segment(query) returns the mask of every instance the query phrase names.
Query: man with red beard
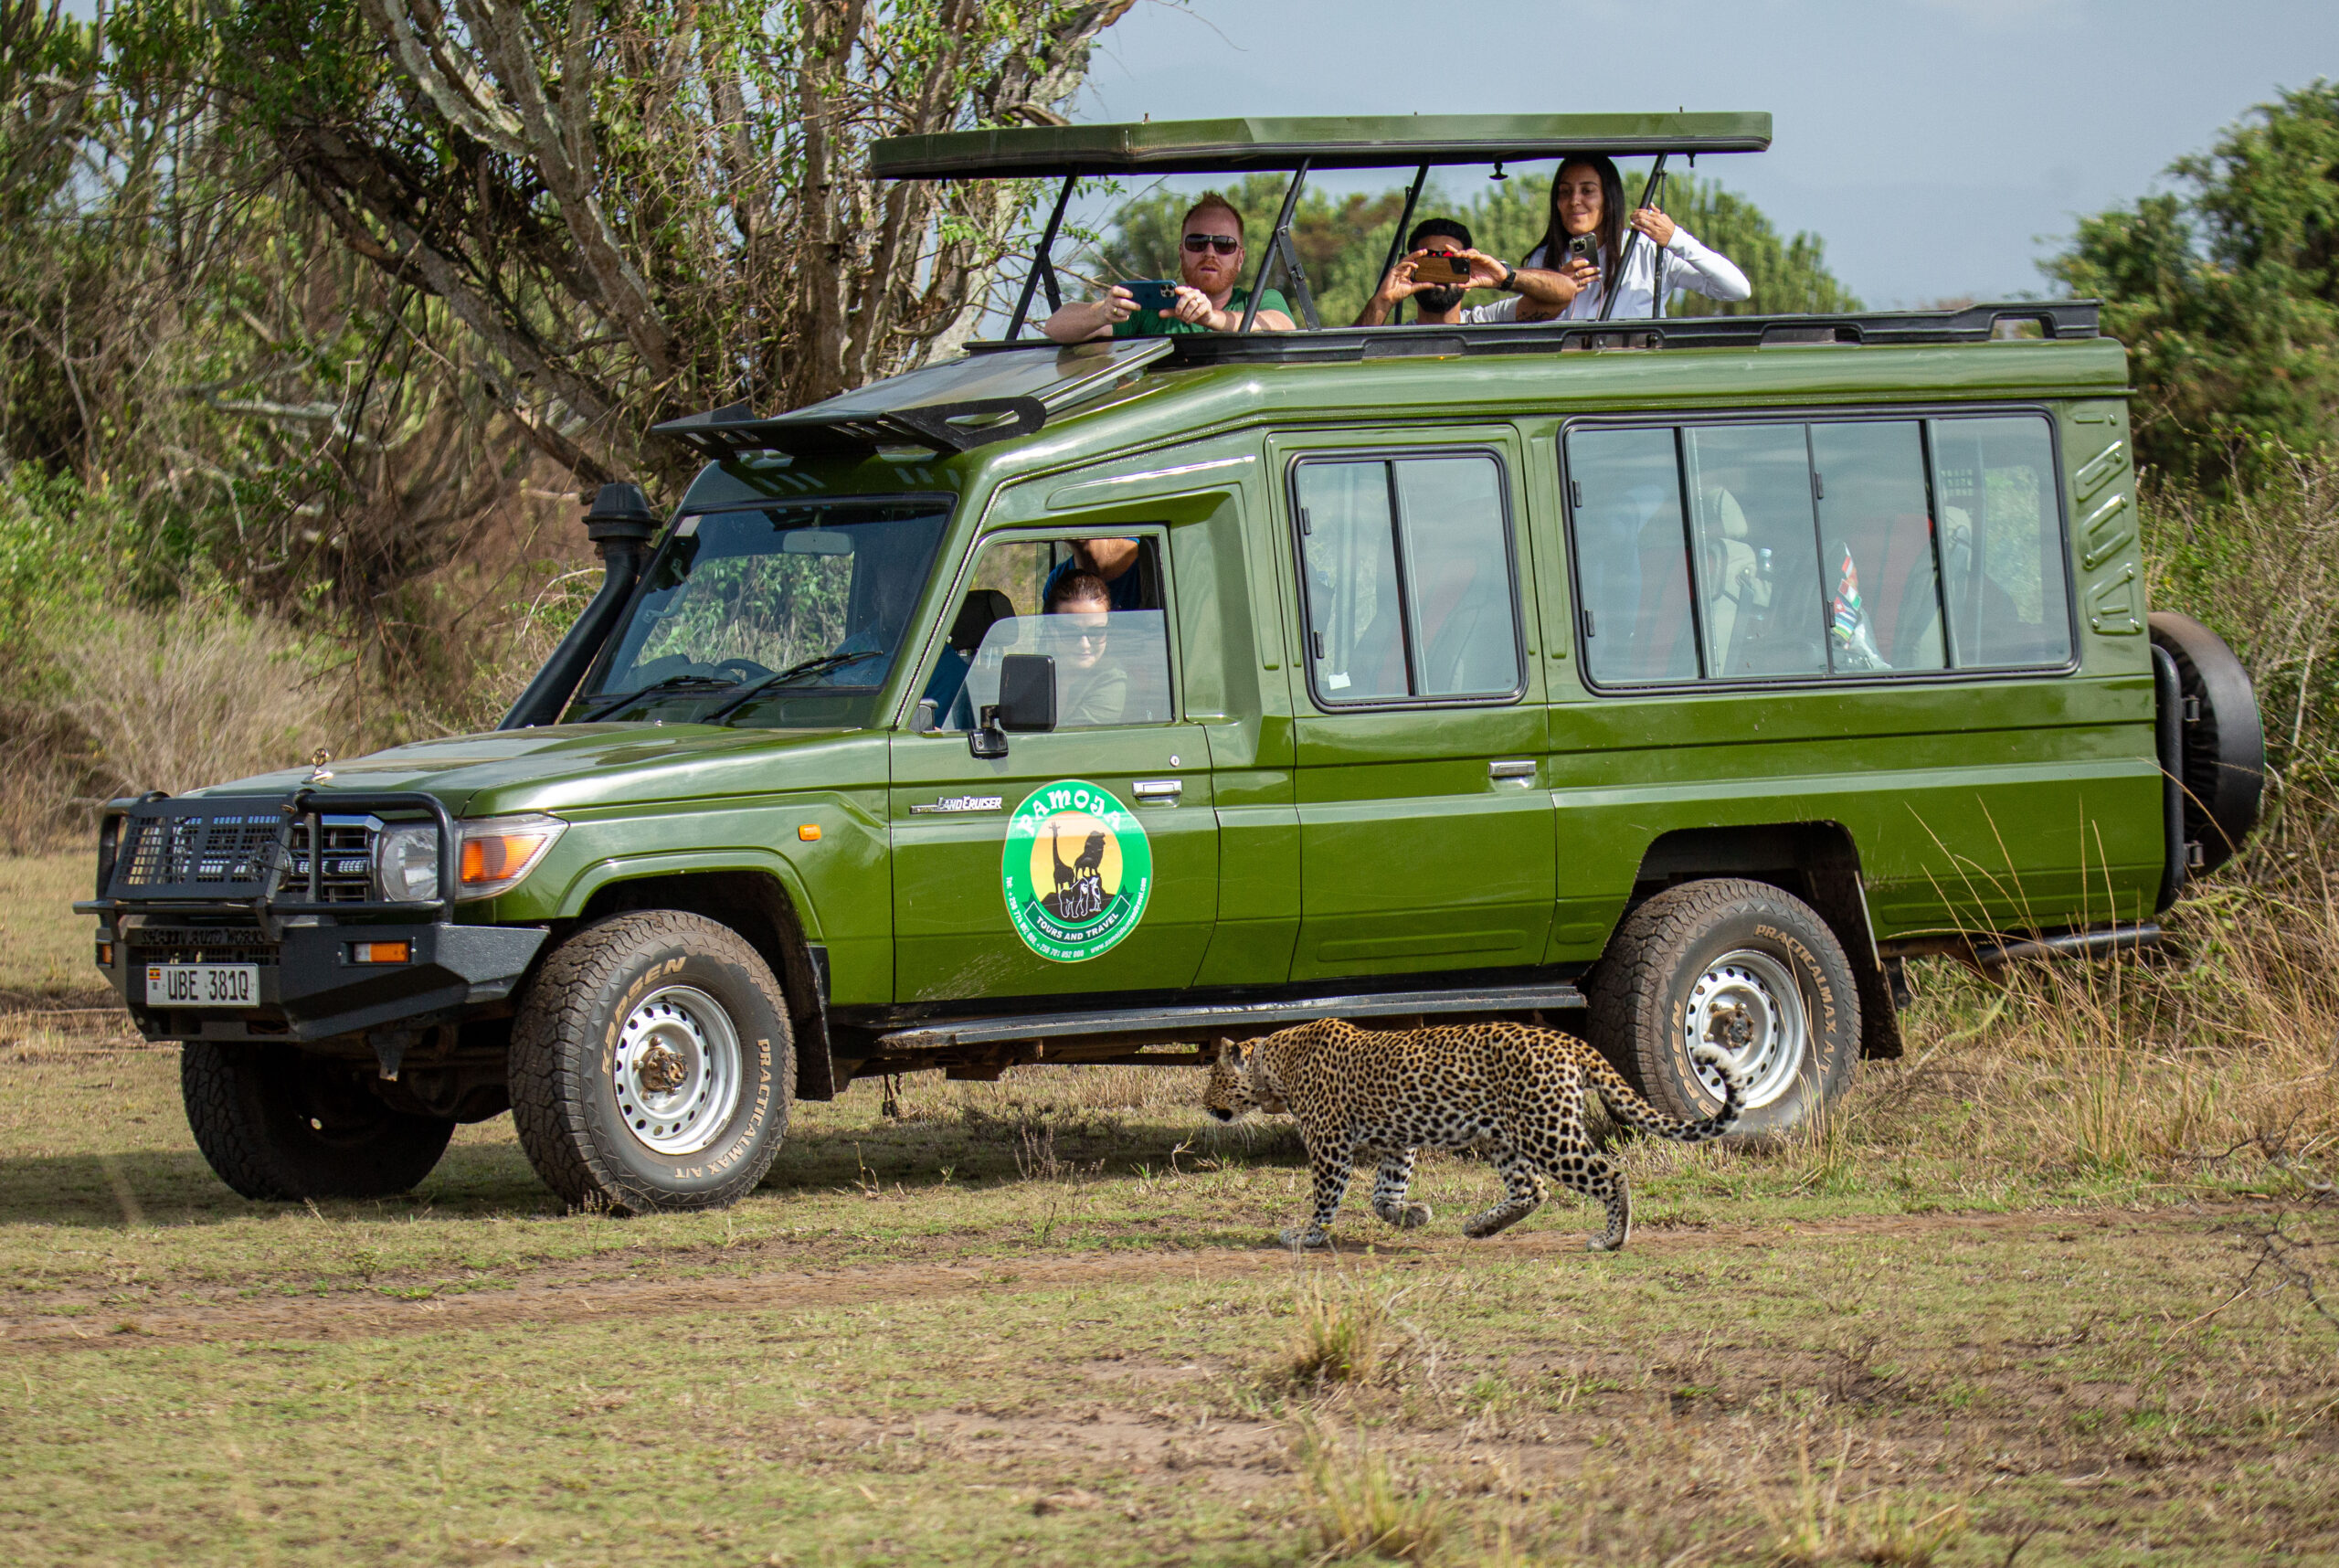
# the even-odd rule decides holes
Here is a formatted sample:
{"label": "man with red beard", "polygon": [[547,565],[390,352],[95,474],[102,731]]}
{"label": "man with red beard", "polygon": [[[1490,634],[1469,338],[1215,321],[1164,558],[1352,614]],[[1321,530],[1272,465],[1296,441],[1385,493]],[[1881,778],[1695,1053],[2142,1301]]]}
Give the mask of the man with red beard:
{"label": "man with red beard", "polygon": [[[1115,284],[1102,299],[1064,305],[1048,318],[1042,330],[1051,338],[1063,344],[1106,337],[1151,336],[1187,333],[1238,331],[1249,302],[1249,289],[1240,283],[1245,261],[1243,217],[1223,196],[1211,191],[1188,210],[1181,226],[1180,281],[1168,311],[1140,310],[1129,290]],[[1268,289],[1261,293],[1255,328],[1288,332],[1295,327],[1287,302],[1278,291]]]}

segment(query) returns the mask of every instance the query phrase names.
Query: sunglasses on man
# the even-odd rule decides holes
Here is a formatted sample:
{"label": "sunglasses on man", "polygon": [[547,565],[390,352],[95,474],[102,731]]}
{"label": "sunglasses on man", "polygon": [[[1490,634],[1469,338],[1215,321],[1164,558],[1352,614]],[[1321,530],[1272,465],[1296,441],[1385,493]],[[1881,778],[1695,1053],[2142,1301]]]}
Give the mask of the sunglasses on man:
{"label": "sunglasses on man", "polygon": [[1212,249],[1221,255],[1232,255],[1242,248],[1241,238],[1233,236],[1189,233],[1184,236],[1183,244],[1187,251],[1198,254]]}

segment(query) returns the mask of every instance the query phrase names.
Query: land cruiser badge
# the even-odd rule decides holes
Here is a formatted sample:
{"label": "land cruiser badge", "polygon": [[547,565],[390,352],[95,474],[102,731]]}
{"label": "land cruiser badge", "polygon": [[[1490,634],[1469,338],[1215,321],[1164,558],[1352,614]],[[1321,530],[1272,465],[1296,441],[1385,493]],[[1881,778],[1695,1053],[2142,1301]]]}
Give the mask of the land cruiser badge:
{"label": "land cruiser badge", "polygon": [[1002,863],[1002,883],[1006,906],[1018,935],[1033,952],[1054,962],[1077,962],[1100,955],[1124,939],[1140,923],[1149,895],[1153,871],[1148,837],[1134,813],[1108,790],[1087,781],[1069,779],[1042,785],[1015,810],[1008,823]]}

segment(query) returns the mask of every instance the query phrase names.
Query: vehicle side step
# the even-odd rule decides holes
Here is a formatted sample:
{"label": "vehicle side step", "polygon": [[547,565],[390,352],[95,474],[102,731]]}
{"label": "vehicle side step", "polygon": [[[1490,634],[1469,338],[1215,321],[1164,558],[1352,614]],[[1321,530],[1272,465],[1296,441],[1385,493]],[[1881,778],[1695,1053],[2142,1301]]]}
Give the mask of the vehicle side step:
{"label": "vehicle side step", "polygon": [[1382,993],[1174,1007],[998,1016],[932,1022],[883,1034],[876,1043],[886,1051],[927,1051],[997,1043],[1140,1033],[1153,1035],[1196,1033],[1224,1027],[1249,1028],[1298,1022],[1323,1017],[1351,1019],[1402,1015],[1580,1009],[1587,1004],[1581,991],[1572,984],[1546,983],[1434,991]]}

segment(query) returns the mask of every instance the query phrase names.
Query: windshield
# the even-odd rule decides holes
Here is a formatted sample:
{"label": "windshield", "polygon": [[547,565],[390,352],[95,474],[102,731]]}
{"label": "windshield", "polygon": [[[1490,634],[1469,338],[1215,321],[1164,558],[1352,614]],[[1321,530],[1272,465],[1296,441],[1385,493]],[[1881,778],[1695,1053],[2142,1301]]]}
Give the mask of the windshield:
{"label": "windshield", "polygon": [[683,517],[654,561],[595,678],[567,711],[567,721],[663,719],[773,727],[854,727],[865,723],[878,688],[884,683],[929,570],[953,502],[947,496],[879,501],[780,503]]}

